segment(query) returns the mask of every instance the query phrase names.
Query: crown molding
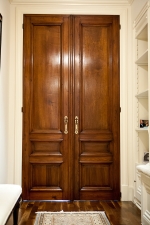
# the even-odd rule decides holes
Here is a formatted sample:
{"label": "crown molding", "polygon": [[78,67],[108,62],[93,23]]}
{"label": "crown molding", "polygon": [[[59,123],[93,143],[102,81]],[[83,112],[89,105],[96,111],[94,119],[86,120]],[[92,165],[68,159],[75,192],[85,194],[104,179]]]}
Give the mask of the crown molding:
{"label": "crown molding", "polygon": [[131,6],[132,4],[134,1],[135,0],[128,0],[128,1]]}
{"label": "crown molding", "polygon": [[134,0],[75,0],[77,1],[71,0],[10,0],[8,1],[12,4],[23,4],[27,5],[34,4],[63,4],[68,5],[66,4],[73,5],[116,5],[120,6],[125,5],[131,5]]}
{"label": "crown molding", "polygon": [[[150,2],[148,1],[147,0],[146,4],[145,4],[136,18],[133,24],[133,28],[138,26],[139,22],[141,25],[146,22],[147,24],[146,19],[147,21],[147,14],[146,16],[147,11],[150,6]],[[145,17],[143,16],[146,15]]]}

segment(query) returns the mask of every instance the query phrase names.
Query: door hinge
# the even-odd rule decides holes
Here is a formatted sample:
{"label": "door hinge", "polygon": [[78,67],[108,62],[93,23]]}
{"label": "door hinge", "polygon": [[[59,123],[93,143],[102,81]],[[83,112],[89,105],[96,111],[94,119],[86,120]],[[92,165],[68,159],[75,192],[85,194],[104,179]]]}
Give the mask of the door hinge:
{"label": "door hinge", "polygon": [[22,29],[24,29],[24,24],[22,24]]}
{"label": "door hinge", "polygon": [[120,25],[120,30],[121,28],[121,23]]}
{"label": "door hinge", "polygon": [[122,197],[122,193],[120,191],[120,199]]}
{"label": "door hinge", "polygon": [[21,111],[23,114],[23,107],[21,107]]}
{"label": "door hinge", "polygon": [[121,111],[121,106],[120,108],[120,113]]}

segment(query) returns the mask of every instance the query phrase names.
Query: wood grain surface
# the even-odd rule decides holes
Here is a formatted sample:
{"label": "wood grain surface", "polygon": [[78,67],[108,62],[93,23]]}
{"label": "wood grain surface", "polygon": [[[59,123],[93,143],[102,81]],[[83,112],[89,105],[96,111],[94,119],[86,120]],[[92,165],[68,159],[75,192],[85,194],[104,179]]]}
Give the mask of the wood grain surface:
{"label": "wood grain surface", "polygon": [[[46,201],[27,201],[21,203],[19,211],[19,221],[18,225],[34,225],[35,218],[36,216],[35,212],[40,211],[50,211],[55,212],[63,210],[64,211],[105,211],[106,214],[111,224],[112,225],[141,225],[141,211],[137,208],[133,202],[125,201],[126,202],[114,201],[80,201],[66,202],[50,201],[44,202]],[[11,217],[7,224],[8,225],[12,225],[12,217]]]}

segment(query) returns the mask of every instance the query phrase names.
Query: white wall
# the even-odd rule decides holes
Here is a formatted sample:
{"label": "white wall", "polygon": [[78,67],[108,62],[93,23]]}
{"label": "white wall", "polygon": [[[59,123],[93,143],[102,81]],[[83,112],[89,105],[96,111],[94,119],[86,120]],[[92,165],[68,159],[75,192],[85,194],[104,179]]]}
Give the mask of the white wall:
{"label": "white wall", "polygon": [[8,154],[8,144],[7,146],[8,140],[8,105],[9,79],[9,45],[10,37],[9,33],[10,27],[10,18],[9,20],[10,6],[8,0],[0,0],[0,13],[1,13],[3,17],[2,28],[2,40],[1,59],[0,80],[0,183],[6,183],[7,181],[7,174],[8,162],[7,158]]}

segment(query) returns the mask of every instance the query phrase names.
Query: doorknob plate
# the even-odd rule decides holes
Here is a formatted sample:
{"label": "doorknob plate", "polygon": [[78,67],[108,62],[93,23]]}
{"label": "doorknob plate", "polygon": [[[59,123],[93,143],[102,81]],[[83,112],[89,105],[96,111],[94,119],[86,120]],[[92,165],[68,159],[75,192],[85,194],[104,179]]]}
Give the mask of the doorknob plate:
{"label": "doorknob plate", "polygon": [[75,118],[75,134],[78,134],[78,120],[79,120],[77,115]]}
{"label": "doorknob plate", "polygon": [[68,123],[68,117],[66,115],[64,118],[64,123],[65,127],[64,134],[68,134],[68,129],[67,125]]}

